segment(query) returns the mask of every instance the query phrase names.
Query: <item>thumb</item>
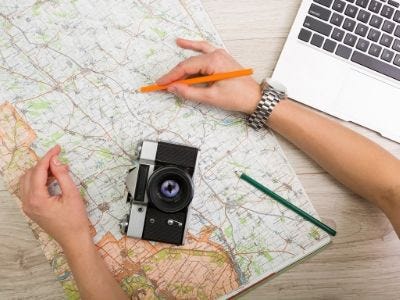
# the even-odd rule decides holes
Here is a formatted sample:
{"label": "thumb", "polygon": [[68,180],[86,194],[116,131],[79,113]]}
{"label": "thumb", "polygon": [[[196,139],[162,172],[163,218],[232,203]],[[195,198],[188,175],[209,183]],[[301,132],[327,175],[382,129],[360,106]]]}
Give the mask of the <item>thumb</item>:
{"label": "thumb", "polygon": [[211,92],[210,88],[202,87],[193,87],[188,85],[182,84],[174,84],[168,87],[168,91],[181,97],[190,100],[197,102],[205,103],[209,103],[211,99]]}
{"label": "thumb", "polygon": [[77,192],[77,188],[71,177],[69,173],[69,169],[67,165],[61,163],[58,157],[58,155],[51,157],[50,166],[50,168],[52,173],[57,180],[60,186],[63,195],[67,195],[66,196],[75,194]]}

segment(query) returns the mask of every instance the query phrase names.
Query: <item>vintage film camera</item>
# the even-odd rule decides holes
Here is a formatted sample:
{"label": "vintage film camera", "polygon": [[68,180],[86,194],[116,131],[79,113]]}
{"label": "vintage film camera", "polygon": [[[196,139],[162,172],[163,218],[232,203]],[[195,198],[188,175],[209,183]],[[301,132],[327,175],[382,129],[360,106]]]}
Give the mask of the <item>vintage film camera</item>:
{"label": "vintage film camera", "polygon": [[129,172],[126,183],[128,192],[127,201],[131,203],[130,213],[120,223],[121,232],[130,237],[179,245],[183,244],[189,209],[194,193],[194,188],[192,178],[196,167],[198,152],[197,148],[163,142],[143,141],[140,151],[139,165]]}

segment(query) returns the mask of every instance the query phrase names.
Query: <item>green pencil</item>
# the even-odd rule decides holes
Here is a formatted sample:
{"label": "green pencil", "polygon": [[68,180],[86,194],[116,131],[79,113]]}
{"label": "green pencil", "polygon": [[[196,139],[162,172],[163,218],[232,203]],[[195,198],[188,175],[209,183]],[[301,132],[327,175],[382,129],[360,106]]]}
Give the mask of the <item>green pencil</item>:
{"label": "green pencil", "polygon": [[289,209],[293,211],[302,217],[306,220],[312,223],[326,232],[334,237],[336,235],[336,231],[327,225],[323,223],[306,212],[285,199],[266,187],[247,175],[246,174],[235,171],[239,178],[245,181],[254,187],[275,200]]}

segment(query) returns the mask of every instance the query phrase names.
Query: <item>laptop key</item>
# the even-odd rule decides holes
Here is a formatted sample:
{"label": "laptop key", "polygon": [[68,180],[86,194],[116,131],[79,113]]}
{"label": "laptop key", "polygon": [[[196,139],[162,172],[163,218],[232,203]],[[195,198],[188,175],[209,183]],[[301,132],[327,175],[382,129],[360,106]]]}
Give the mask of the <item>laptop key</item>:
{"label": "laptop key", "polygon": [[357,0],[356,3],[356,5],[362,7],[362,8],[366,8],[368,6],[369,0]]}
{"label": "laptop key", "polygon": [[381,57],[384,60],[388,62],[392,62],[390,61],[392,60],[394,56],[394,52],[391,51],[387,49],[384,49],[382,54]]}
{"label": "laptop key", "polygon": [[374,44],[372,44],[368,52],[371,56],[372,55],[376,57],[379,57],[381,53],[382,49],[382,47],[378,45]]}
{"label": "laptop key", "polygon": [[324,37],[318,34],[314,34],[312,37],[311,41],[310,43],[315,46],[320,48],[322,45],[324,41]]}
{"label": "laptop key", "polygon": [[393,19],[395,22],[400,23],[400,11],[396,11],[396,12]]}
{"label": "laptop key", "polygon": [[330,7],[333,1],[334,0],[314,0],[314,2],[315,2],[322,5],[326,7]]}
{"label": "laptop key", "polygon": [[395,23],[391,22],[392,21],[385,20],[383,26],[382,25],[382,30],[390,34],[393,33],[395,27]]}
{"label": "laptop key", "polygon": [[386,34],[383,34],[381,38],[379,43],[384,46],[389,47],[391,46],[393,39],[393,37]]}
{"label": "laptop key", "polygon": [[379,42],[378,41],[381,35],[380,31],[377,30],[373,28],[371,28],[368,35],[368,39],[375,42]]}
{"label": "laptop key", "polygon": [[358,14],[357,19],[359,21],[360,21],[364,23],[368,23],[369,19],[370,19],[371,13],[365,10],[361,9]]}
{"label": "laptop key", "polygon": [[304,23],[304,27],[305,27],[326,36],[330,36],[331,32],[333,27],[330,25],[311,17],[307,16]]}
{"label": "laptop key", "polygon": [[397,37],[400,37],[400,26],[399,24],[396,28],[394,35]]}
{"label": "laptop key", "polygon": [[348,4],[345,10],[345,15],[346,15],[353,18],[357,15],[358,9],[357,7],[349,4],[349,6]]}
{"label": "laptop key", "polygon": [[359,23],[361,24],[358,24],[355,30],[355,33],[360,36],[365,37],[368,31],[368,27],[366,25]]}
{"label": "laptop key", "polygon": [[328,39],[327,38],[324,44],[323,49],[329,52],[333,53],[336,47],[337,43],[335,41]]}
{"label": "laptop key", "polygon": [[381,17],[374,15],[371,19],[369,24],[374,27],[376,28],[380,28],[381,24],[382,24],[383,20]]}
{"label": "laptop key", "polygon": [[368,10],[369,10],[375,13],[379,13],[380,10],[382,6],[382,2],[380,2],[376,0],[372,0],[369,5]]}
{"label": "laptop key", "polygon": [[343,45],[339,44],[335,53],[337,55],[341,57],[346,59],[350,58],[352,51],[352,49]]}
{"label": "laptop key", "polygon": [[387,63],[381,61],[371,56],[370,56],[358,51],[354,51],[352,57],[351,56],[351,61],[355,63],[365,67],[382,74],[395,79],[396,80],[400,81],[400,68],[398,68],[394,66]]}
{"label": "laptop key", "polygon": [[345,33],[343,30],[336,28],[334,28],[334,29],[331,36],[334,40],[341,42],[343,40]]}
{"label": "laptop key", "polygon": [[393,45],[392,49],[398,52],[400,52],[400,40],[396,39],[393,44]]}
{"label": "laptop key", "polygon": [[305,42],[309,42],[312,35],[312,32],[308,30],[305,29],[301,29],[301,30],[298,36],[299,39]]}
{"label": "laptop key", "polygon": [[309,13],[310,15],[326,21],[328,21],[330,17],[331,13],[331,11],[327,9],[315,4],[311,4],[311,6],[309,10]]}
{"label": "laptop key", "polygon": [[388,4],[393,6],[397,8],[399,8],[400,4],[400,3],[393,0],[388,0]]}
{"label": "laptop key", "polygon": [[340,27],[341,26],[344,19],[344,17],[343,16],[336,13],[333,13],[331,18],[330,23]]}
{"label": "laptop key", "polygon": [[357,38],[356,36],[350,33],[347,33],[344,39],[344,44],[345,44],[352,47],[356,44]]}
{"label": "laptop key", "polygon": [[399,54],[395,56],[393,64],[394,62],[395,65],[400,67],[400,54]]}
{"label": "laptop key", "polygon": [[332,8],[336,11],[340,12],[341,13],[343,12],[346,4],[344,1],[339,0],[335,0],[335,2],[333,4]]}
{"label": "laptop key", "polygon": [[347,30],[352,32],[354,29],[356,25],[356,22],[354,20],[347,18],[346,18],[343,24],[342,28],[346,29]]}
{"label": "laptop key", "polygon": [[390,6],[386,5],[384,5],[381,11],[381,16],[385,17],[386,18],[391,19],[393,15],[394,11],[394,8]]}
{"label": "laptop key", "polygon": [[369,41],[363,39],[359,39],[359,40],[356,46],[357,49],[362,51],[365,52],[367,51],[370,44],[370,42],[367,42]]}

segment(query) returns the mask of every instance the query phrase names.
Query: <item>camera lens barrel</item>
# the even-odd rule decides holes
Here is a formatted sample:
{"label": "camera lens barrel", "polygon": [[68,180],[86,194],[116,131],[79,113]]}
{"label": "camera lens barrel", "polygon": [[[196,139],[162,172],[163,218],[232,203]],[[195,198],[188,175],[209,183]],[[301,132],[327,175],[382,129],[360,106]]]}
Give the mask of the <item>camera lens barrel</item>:
{"label": "camera lens barrel", "polygon": [[173,198],[177,196],[180,191],[180,186],[178,182],[174,180],[166,180],[161,184],[160,191],[162,195],[168,198]]}
{"label": "camera lens barrel", "polygon": [[186,172],[183,169],[171,166],[161,167],[154,171],[148,180],[147,189],[148,198],[156,208],[167,213],[172,213],[180,211],[188,206],[192,202],[194,191],[192,177]]}

